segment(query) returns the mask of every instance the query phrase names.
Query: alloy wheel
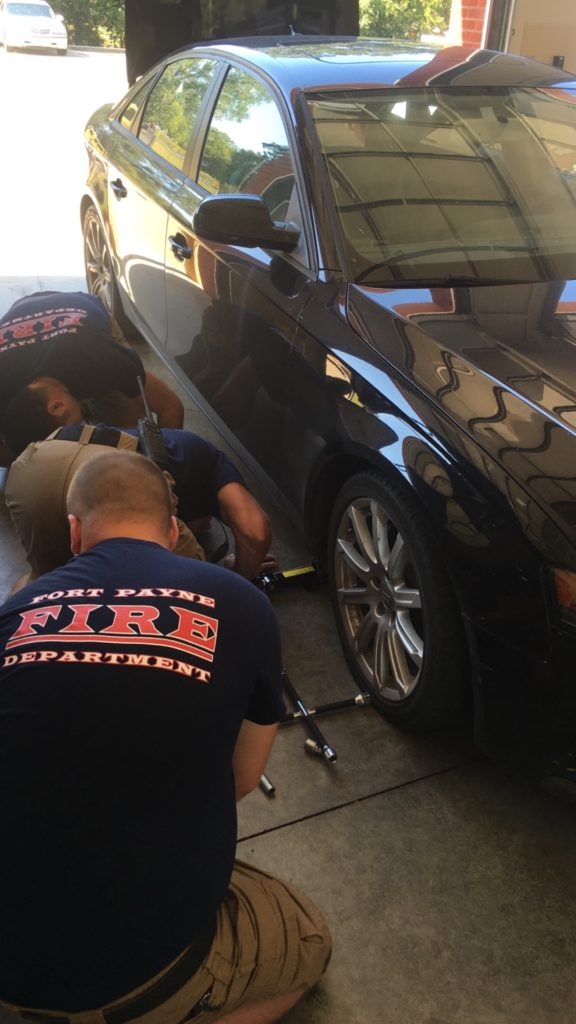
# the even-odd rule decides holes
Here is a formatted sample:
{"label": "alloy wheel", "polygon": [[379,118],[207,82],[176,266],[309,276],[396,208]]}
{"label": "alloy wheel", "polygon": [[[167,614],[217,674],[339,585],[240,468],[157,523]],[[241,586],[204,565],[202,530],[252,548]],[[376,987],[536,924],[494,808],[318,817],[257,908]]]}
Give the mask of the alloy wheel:
{"label": "alloy wheel", "polygon": [[84,223],[84,251],[86,274],[88,290],[102,301],[108,312],[113,313],[113,298],[114,280],[111,259],[104,232],[98,218],[92,211],[88,211]]}
{"label": "alloy wheel", "polygon": [[339,611],[347,642],[369,687],[386,701],[401,702],[410,696],[418,685],[424,654],[424,633],[421,592],[414,556],[408,544],[382,503],[372,497],[354,499],[345,509],[337,528],[334,549],[334,582]]}

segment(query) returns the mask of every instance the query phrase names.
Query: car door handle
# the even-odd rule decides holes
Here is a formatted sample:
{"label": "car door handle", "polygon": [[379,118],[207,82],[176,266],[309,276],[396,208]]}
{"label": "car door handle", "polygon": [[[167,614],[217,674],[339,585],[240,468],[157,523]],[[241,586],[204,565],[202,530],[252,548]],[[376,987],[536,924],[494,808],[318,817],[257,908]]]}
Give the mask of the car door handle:
{"label": "car door handle", "polygon": [[180,233],[169,237],[169,242],[176,259],[183,261],[192,257],[193,251],[191,247],[187,245],[185,237]]}
{"label": "car door handle", "polygon": [[117,199],[125,198],[128,193],[120,178],[118,178],[114,181],[110,182],[110,186],[113,192]]}

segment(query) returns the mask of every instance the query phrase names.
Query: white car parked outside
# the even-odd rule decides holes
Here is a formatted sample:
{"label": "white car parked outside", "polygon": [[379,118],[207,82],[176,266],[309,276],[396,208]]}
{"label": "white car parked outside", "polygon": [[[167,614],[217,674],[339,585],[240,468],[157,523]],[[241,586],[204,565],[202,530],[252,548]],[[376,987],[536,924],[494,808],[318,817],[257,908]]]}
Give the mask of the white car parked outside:
{"label": "white car parked outside", "polygon": [[5,50],[22,48],[55,50],[59,55],[66,55],[68,42],[67,32],[62,15],[56,14],[45,0],[34,0],[30,3],[23,0],[0,0],[0,44],[4,44]]}

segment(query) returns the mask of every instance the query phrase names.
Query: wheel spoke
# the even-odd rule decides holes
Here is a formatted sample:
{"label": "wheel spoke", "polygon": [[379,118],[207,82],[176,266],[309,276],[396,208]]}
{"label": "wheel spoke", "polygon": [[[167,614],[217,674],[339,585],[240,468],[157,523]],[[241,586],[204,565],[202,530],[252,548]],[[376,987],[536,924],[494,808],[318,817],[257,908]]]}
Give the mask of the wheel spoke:
{"label": "wheel spoke", "polygon": [[410,618],[408,613],[401,611],[396,617],[394,627],[399,640],[407,653],[415,664],[419,667],[421,666],[423,657],[423,641],[416,631]]}
{"label": "wheel spoke", "polygon": [[86,240],[86,257],[89,262],[93,264],[97,264],[97,258],[91,238],[90,239],[87,235]]}
{"label": "wheel spoke", "polygon": [[369,593],[367,587],[355,587],[349,586],[347,587],[342,587],[337,589],[338,599],[341,604],[366,604],[369,598]]}
{"label": "wheel spoke", "polygon": [[363,579],[367,580],[370,574],[370,567],[367,561],[352,543],[341,538],[338,538],[338,549],[347,564],[357,576],[358,575]]}
{"label": "wheel spoke", "polygon": [[397,609],[421,609],[422,605],[420,591],[416,589],[408,588],[403,583],[394,588],[394,595]]}
{"label": "wheel spoke", "polygon": [[373,536],[368,526],[367,517],[367,510],[358,503],[354,503],[349,510],[349,517],[359,549],[365,557],[366,561],[372,565],[377,565],[377,560],[376,551]]}
{"label": "wheel spoke", "polygon": [[353,638],[354,645],[355,649],[358,654],[365,654],[371,646],[377,627],[377,622],[371,610],[362,620]]}
{"label": "wheel spoke", "polygon": [[94,258],[99,261],[100,255],[99,234],[97,231],[95,224],[92,223],[87,234],[87,239],[90,251]]}
{"label": "wheel spoke", "polygon": [[113,302],[113,271],[105,236],[100,224],[94,214],[86,217],[84,232],[84,256],[87,280],[89,291],[101,299],[107,309],[111,310]]}
{"label": "wheel spoke", "polygon": [[372,538],[377,562],[380,567],[385,570],[387,565],[389,554],[388,529],[388,517],[380,504],[375,501],[371,501],[370,507],[372,526]]}
{"label": "wheel spoke", "polygon": [[395,687],[399,691],[402,696],[408,695],[413,685],[413,679],[408,670],[403,647],[400,641],[397,630],[394,624],[388,632],[387,636],[388,642],[388,649],[391,667],[391,672]]}
{"label": "wheel spoke", "polygon": [[381,692],[388,687],[390,675],[390,663],[388,645],[388,626],[382,621],[377,630],[374,646],[374,684]]}
{"label": "wheel spoke", "polygon": [[403,537],[398,533],[391,549],[387,560],[386,567],[389,577],[392,581],[400,577],[405,558],[405,545]]}

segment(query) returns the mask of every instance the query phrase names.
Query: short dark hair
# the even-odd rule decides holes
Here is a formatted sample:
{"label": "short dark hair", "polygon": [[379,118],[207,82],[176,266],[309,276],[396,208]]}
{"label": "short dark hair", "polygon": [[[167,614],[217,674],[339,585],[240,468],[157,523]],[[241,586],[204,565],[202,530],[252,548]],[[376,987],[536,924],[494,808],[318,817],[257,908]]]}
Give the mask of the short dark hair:
{"label": "short dark hair", "polygon": [[45,389],[37,385],[33,388],[27,386],[21,389],[10,401],[3,414],[3,436],[12,453],[16,458],[30,443],[42,440],[59,426],[58,420],[51,416],[47,408],[49,397]]}

